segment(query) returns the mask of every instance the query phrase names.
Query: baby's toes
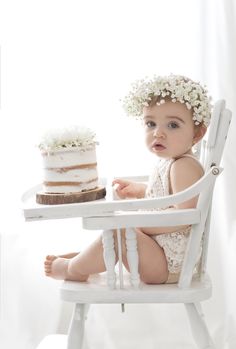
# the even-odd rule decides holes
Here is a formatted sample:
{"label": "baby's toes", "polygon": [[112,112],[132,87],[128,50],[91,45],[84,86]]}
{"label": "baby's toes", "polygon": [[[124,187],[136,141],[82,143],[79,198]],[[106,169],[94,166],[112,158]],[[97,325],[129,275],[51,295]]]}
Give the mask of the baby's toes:
{"label": "baby's toes", "polygon": [[52,256],[47,256],[45,261],[44,262],[45,268],[47,266],[51,266],[53,262],[57,257],[57,256],[50,255]]}
{"label": "baby's toes", "polygon": [[52,267],[52,264],[53,262],[57,257],[53,255],[48,255],[46,258],[45,262],[44,260],[44,269],[45,273],[47,276],[50,275]]}
{"label": "baby's toes", "polygon": [[46,270],[50,270],[51,268],[52,263],[46,263],[45,261],[44,266],[45,271]]}
{"label": "baby's toes", "polygon": [[52,263],[55,259],[59,258],[57,256],[53,255],[47,255],[46,257],[46,261]]}
{"label": "baby's toes", "polygon": [[45,265],[44,268],[45,273],[50,273],[51,271],[51,265]]}

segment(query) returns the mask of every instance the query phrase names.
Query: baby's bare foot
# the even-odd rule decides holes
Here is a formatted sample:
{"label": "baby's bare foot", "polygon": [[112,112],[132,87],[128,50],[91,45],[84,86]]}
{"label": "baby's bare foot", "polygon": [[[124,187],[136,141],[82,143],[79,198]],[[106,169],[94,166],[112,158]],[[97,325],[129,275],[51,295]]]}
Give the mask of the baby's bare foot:
{"label": "baby's bare foot", "polygon": [[70,259],[78,255],[80,253],[78,252],[71,252],[73,253],[69,253],[57,256],[53,255],[51,255],[47,256],[45,261],[44,263],[44,267],[46,276],[54,277],[54,266],[52,269],[52,265],[56,264],[58,263],[53,263],[56,259],[61,258],[66,259]]}
{"label": "baby's bare foot", "polygon": [[62,258],[54,255],[50,255],[48,256],[47,256],[45,261],[44,264],[45,275],[56,279],[60,279],[63,280],[67,278],[68,274],[68,267],[69,259],[65,258]]}
{"label": "baby's bare foot", "polygon": [[67,257],[65,257],[52,255],[48,255],[44,263],[45,275],[52,278],[60,280],[81,281],[87,281],[88,277],[88,275],[84,275],[80,274],[78,270],[74,271],[72,273],[68,271],[69,265],[72,260],[78,253],[74,253],[72,254],[62,255]]}

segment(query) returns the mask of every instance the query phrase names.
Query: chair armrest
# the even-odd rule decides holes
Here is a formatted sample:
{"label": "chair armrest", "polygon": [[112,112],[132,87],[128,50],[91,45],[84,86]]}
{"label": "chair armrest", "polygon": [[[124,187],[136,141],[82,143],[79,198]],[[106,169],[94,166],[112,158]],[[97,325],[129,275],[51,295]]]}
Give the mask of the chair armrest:
{"label": "chair armrest", "polygon": [[[71,204],[53,205],[49,207],[48,205],[39,205],[32,199],[34,194],[41,188],[41,185],[36,186],[28,191],[22,196],[22,200],[24,216],[27,221],[31,221],[47,219],[56,219],[78,217],[90,217],[108,215],[112,214],[116,211],[124,211],[147,210],[161,208],[165,208],[188,200],[202,192],[208,190],[213,185],[218,174],[221,173],[222,169],[217,167],[212,167],[200,180],[190,187],[183,191],[176,194],[163,197],[162,198],[126,200],[110,201],[100,200],[88,202]],[[27,200],[31,198],[28,202]]]}
{"label": "chair armrest", "polygon": [[190,225],[199,223],[201,218],[201,211],[198,209],[182,209],[180,210],[172,210],[150,211],[119,212],[115,212],[112,214],[100,216],[88,217],[83,217],[83,228],[91,230],[110,229],[118,229],[132,227],[152,227],[173,226]]}
{"label": "chair armrest", "polygon": [[159,198],[147,199],[149,198],[130,200],[130,199],[106,202],[94,203],[93,206],[94,208],[97,204],[96,210],[96,214],[103,215],[111,214],[115,211],[124,211],[147,210],[160,208],[164,208],[184,202],[196,196],[213,185],[217,176],[221,173],[223,169],[216,166],[212,166],[204,175],[204,176],[191,186],[184,190],[175,194],[166,196]]}

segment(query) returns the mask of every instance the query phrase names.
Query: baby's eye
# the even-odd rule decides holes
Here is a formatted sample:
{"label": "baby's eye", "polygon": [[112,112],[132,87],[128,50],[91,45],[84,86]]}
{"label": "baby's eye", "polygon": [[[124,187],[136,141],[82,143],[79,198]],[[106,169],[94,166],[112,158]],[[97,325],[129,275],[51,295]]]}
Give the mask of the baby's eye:
{"label": "baby's eye", "polygon": [[168,124],[168,128],[173,129],[179,128],[179,126],[177,122],[171,122]]}
{"label": "baby's eye", "polygon": [[152,121],[148,121],[144,124],[149,128],[151,128],[156,126],[155,122]]}

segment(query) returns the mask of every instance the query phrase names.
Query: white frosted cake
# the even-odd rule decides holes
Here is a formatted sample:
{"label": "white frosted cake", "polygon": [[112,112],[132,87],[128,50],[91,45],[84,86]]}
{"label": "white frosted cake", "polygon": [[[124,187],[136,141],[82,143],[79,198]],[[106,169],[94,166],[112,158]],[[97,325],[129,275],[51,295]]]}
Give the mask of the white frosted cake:
{"label": "white frosted cake", "polygon": [[95,133],[90,130],[90,129],[82,127],[76,127],[76,128],[60,130],[55,130],[47,133],[39,146],[42,155],[43,163],[43,192],[57,194],[63,193],[67,194],[72,193],[77,193],[87,191],[94,189],[98,186],[98,179],[96,153],[96,146]]}

